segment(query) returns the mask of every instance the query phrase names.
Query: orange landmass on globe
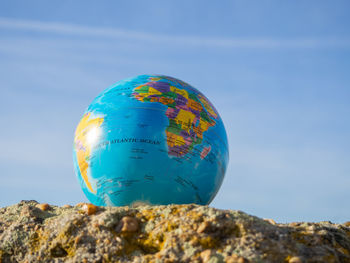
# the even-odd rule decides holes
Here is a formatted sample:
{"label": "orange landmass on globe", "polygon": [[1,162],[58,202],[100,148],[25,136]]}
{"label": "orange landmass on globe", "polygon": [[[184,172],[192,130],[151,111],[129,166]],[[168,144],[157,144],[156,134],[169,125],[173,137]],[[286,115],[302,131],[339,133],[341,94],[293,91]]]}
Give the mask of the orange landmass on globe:
{"label": "orange landmass on globe", "polygon": [[88,138],[89,132],[93,129],[99,128],[105,119],[101,117],[90,119],[91,113],[86,113],[81,120],[76,130],[75,134],[75,138],[74,140],[78,164],[81,175],[87,187],[93,193],[97,192],[93,188],[88,178],[87,174],[87,170],[89,166],[89,163],[92,145]]}

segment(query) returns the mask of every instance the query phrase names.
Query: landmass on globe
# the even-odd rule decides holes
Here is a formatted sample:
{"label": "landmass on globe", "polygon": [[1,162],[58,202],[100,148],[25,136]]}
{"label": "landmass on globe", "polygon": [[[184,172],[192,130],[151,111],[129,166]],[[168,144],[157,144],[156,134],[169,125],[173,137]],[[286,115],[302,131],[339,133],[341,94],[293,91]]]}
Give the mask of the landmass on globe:
{"label": "landmass on globe", "polygon": [[90,155],[91,151],[91,146],[92,146],[90,142],[94,132],[99,127],[100,127],[104,119],[102,118],[94,118],[90,119],[91,113],[88,113],[83,116],[76,130],[75,144],[77,156],[77,161],[79,165],[80,172],[83,179],[88,188],[92,192],[96,192],[96,190],[92,188],[91,184],[89,181],[87,174],[87,170],[89,166]]}
{"label": "landmass on globe", "polygon": [[[218,116],[215,109],[204,96],[192,94],[183,89],[177,88],[166,82],[159,82],[160,78],[151,78],[149,82],[139,86],[134,89],[133,95],[138,101],[145,102],[160,103],[168,107],[165,113],[169,120],[169,125],[166,129],[168,148],[169,155],[173,155],[179,157],[191,152],[194,146],[203,142],[203,133],[216,124],[215,120]],[[209,153],[207,147],[205,156]]]}

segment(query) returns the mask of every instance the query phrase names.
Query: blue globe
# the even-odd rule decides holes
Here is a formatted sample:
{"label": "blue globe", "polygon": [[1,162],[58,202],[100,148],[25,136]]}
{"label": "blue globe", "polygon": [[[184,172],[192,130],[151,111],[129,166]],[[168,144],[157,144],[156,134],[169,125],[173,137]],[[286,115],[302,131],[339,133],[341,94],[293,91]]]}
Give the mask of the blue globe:
{"label": "blue globe", "polygon": [[223,181],[229,158],[227,137],[223,123],[216,109],[203,94],[185,82],[171,77],[159,75],[142,75],[120,81],[105,90],[95,98],[85,112],[76,129],[73,150],[73,158],[76,175],[83,191],[91,203],[102,206],[117,206],[141,204],[180,204],[195,203],[203,205],[210,203],[215,196]]}

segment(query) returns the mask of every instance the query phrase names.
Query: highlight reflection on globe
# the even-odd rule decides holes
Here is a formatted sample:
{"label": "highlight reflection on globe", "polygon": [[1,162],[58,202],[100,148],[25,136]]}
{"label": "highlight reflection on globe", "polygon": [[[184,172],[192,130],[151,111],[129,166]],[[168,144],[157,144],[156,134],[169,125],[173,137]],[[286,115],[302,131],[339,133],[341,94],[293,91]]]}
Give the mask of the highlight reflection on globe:
{"label": "highlight reflection on globe", "polygon": [[92,204],[106,206],[112,206],[131,205],[138,202],[152,204],[178,204],[195,203],[204,205],[210,203],[215,196],[223,180],[228,161],[228,149],[226,132],[222,120],[214,107],[204,95],[188,84],[182,81],[171,77],[156,75],[141,75],[136,77],[123,80],[116,83],[98,95],[87,109],[77,127],[74,140],[73,155],[75,171],[83,191]]}

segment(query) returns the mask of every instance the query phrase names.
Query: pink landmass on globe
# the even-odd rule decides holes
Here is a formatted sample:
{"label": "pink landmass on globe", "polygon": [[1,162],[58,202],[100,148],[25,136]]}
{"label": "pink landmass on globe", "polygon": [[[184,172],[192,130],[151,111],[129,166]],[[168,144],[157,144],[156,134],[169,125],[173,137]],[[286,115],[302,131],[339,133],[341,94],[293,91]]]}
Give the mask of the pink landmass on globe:
{"label": "pink landmass on globe", "polygon": [[201,153],[200,157],[202,160],[209,154],[211,150],[211,146],[207,146],[209,147],[204,147]]}

